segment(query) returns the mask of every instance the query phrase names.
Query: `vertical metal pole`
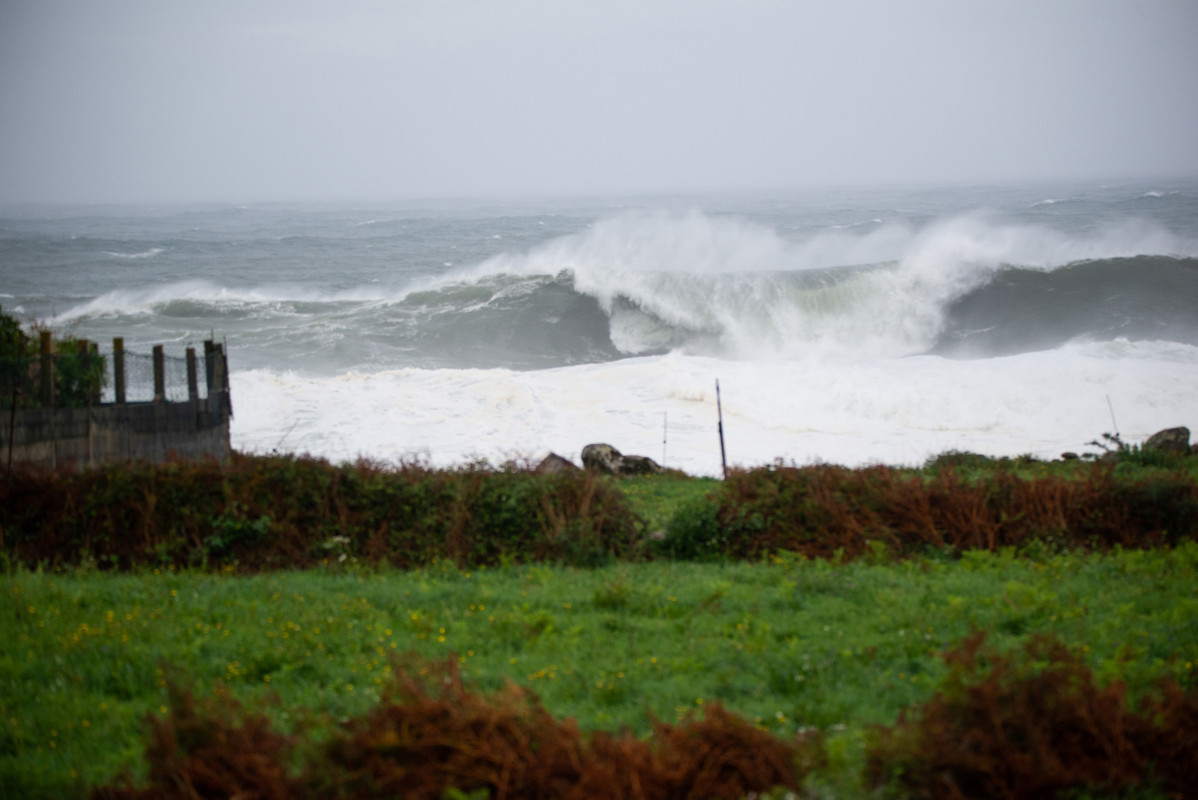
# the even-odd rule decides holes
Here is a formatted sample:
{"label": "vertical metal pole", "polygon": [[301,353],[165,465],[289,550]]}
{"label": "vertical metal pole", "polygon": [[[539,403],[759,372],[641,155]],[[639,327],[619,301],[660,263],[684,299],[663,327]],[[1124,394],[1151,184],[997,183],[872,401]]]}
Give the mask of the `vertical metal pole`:
{"label": "vertical metal pole", "polygon": [[720,396],[719,382],[717,378],[716,383],[717,404],[718,424],[721,453],[721,459],[724,479],[726,480],[728,476],[724,436],[722,420],[722,408]]}
{"label": "vertical metal pole", "polygon": [[666,464],[666,450],[667,444],[668,422],[668,412],[663,412],[663,442],[662,467],[664,468]]}
{"label": "vertical metal pole", "polygon": [[154,402],[161,402],[165,400],[165,372],[164,353],[163,344],[153,346],[154,397]]}
{"label": "vertical metal pole", "polygon": [[124,342],[123,337],[115,337],[113,341],[113,361],[115,392],[115,403],[120,404],[126,404],[126,384],[125,361]]}
{"label": "vertical metal pole", "polygon": [[12,466],[15,426],[15,419],[17,407],[18,395],[15,380],[12,396],[12,407],[10,413],[10,419],[8,443],[8,448],[7,469],[11,472]]}

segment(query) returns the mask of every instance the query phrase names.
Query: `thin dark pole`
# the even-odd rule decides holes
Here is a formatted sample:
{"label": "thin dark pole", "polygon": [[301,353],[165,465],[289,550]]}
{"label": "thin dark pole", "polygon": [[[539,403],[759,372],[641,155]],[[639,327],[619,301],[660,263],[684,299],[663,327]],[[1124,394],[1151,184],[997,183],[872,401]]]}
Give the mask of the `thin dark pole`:
{"label": "thin dark pole", "polygon": [[717,378],[716,383],[717,404],[718,424],[718,430],[720,442],[722,467],[725,481],[728,475],[724,437],[722,418],[722,408],[720,396],[719,382]]}
{"label": "thin dark pole", "polygon": [[11,473],[13,454],[13,440],[15,429],[15,420],[17,408],[18,394],[18,389],[15,380],[12,395],[12,405],[10,413],[10,421],[8,441],[8,449],[7,468]]}

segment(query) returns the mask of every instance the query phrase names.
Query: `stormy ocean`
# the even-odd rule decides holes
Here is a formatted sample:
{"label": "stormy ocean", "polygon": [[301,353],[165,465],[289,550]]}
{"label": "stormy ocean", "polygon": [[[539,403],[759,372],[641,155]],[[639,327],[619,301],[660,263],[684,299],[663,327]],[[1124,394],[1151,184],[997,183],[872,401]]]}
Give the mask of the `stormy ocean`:
{"label": "stormy ocean", "polygon": [[575,460],[585,444],[602,441],[697,475],[719,474],[715,381],[720,383],[728,461],[745,467],[773,462],[913,465],[947,450],[1053,458],[1116,429],[1129,442],[1176,424],[1198,429],[1198,180],[1148,183],[1093,183],[520,201],[438,201],[385,204],[122,207],[7,207],[0,210],[0,305],[7,312],[110,345],[116,335],[134,352],[162,342],[172,354],[212,336],[227,342],[234,406],[233,445],[242,451],[307,453],[330,459],[424,460],[439,465],[540,458],[550,450]]}

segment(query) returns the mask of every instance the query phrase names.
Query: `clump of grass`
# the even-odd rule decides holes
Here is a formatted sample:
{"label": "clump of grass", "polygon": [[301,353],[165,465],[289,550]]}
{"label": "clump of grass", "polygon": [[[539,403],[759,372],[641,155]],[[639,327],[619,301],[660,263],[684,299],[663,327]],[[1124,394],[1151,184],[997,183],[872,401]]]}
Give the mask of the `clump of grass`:
{"label": "clump of grass", "polygon": [[667,472],[657,475],[621,477],[614,484],[623,494],[634,512],[644,520],[646,531],[651,534],[666,531],[679,509],[714,490],[720,483],[714,479],[689,477],[677,472]]}

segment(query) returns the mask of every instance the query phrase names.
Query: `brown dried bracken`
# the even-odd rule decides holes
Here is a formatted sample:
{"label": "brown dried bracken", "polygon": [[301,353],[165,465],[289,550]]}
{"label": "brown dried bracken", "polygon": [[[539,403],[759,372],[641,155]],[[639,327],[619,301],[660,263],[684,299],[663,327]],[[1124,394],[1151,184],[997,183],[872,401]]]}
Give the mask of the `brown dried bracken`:
{"label": "brown dried bracken", "polygon": [[1198,781],[1195,753],[1198,746],[1198,692],[1183,692],[1175,683],[1161,683],[1158,694],[1144,700],[1140,714],[1128,709],[1122,683],[1098,686],[1094,674],[1081,658],[1052,637],[1034,636],[1019,655],[1004,655],[985,645],[985,635],[977,632],[944,656],[951,672],[942,689],[926,703],[902,714],[895,726],[874,728],[867,754],[867,779],[875,786],[898,783],[914,796],[942,800],[961,798],[1046,799],[1071,788],[1118,793],[1150,781],[1159,782],[1171,797],[1193,797]]}
{"label": "brown dried bracken", "polygon": [[714,704],[701,720],[686,718],[676,726],[655,722],[653,738],[645,742],[630,733],[585,735],[572,720],[558,721],[542,708],[533,694],[512,685],[489,698],[464,687],[453,656],[441,663],[396,665],[397,678],[377,708],[345,724],[330,744],[313,751],[299,775],[286,774],[294,742],[271,731],[261,715],[248,714],[228,696],[218,694],[201,714],[188,693],[175,691],[170,717],[152,720],[147,756],[151,763],[149,787],[115,786],[94,790],[96,800],[146,800],[228,798],[340,798],[350,800],[403,797],[412,800],[438,800],[451,788],[467,792],[482,790],[491,798],[622,798],[652,800],[696,797],[738,799],[780,786],[794,790],[823,757],[822,743],[817,733],[787,741],[759,729]]}
{"label": "brown dried bracken", "polygon": [[853,558],[869,553],[872,544],[884,544],[889,551],[902,556],[934,548],[998,550],[1039,541],[1058,546],[1102,549],[1170,546],[1198,532],[1198,483],[1183,473],[1135,481],[1116,477],[1110,465],[1097,465],[1070,478],[1054,476],[1027,479],[999,469],[975,481],[962,480],[951,467],[926,478],[879,466],[852,470],[836,466],[778,467],[732,472],[716,496],[723,556],[756,557],[785,550],[814,558]]}

